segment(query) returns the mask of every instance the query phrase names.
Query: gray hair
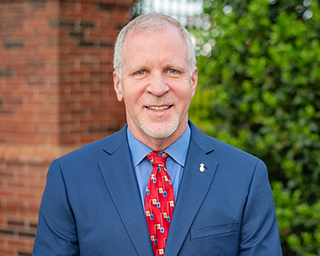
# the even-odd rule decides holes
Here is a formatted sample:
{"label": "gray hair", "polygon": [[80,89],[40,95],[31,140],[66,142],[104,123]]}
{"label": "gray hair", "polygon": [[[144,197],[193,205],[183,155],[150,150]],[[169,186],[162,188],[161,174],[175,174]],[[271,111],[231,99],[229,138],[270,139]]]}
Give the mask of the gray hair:
{"label": "gray hair", "polygon": [[121,78],[123,58],[123,54],[122,52],[125,38],[128,32],[132,30],[134,34],[139,32],[144,31],[145,34],[153,32],[158,29],[166,29],[168,25],[172,25],[177,28],[178,28],[180,32],[186,43],[188,51],[188,58],[189,66],[191,74],[192,74],[196,67],[196,60],[194,47],[189,32],[181,25],[179,21],[169,16],[156,13],[139,16],[127,24],[120,32],[118,36],[115,44],[114,55],[113,63],[114,69],[119,77]]}

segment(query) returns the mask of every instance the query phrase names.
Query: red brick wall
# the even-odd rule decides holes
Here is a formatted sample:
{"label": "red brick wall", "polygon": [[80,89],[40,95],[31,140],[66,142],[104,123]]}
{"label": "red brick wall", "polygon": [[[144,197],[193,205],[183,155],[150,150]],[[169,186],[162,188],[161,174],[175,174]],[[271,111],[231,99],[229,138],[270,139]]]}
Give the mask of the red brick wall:
{"label": "red brick wall", "polygon": [[15,0],[9,1],[1,0],[0,5],[0,255],[30,255],[36,230],[39,206],[45,183],[46,172],[52,160],[82,145],[103,137],[121,128],[125,122],[123,104],[117,103],[112,82],[112,66],[113,44],[118,32],[130,19],[130,10],[133,0],[42,0]]}

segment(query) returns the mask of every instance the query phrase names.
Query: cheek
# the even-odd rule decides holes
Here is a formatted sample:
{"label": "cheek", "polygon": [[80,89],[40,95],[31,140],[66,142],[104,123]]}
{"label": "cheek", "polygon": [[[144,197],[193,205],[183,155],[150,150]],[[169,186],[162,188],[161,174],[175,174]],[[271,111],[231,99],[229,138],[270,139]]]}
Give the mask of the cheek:
{"label": "cheek", "polygon": [[146,85],[145,84],[145,83],[135,81],[131,79],[127,79],[123,84],[122,82],[122,90],[125,97],[135,98],[136,99],[140,97],[142,97],[141,96],[145,90]]}
{"label": "cheek", "polygon": [[191,88],[189,84],[188,85],[184,85],[184,87],[177,90],[175,92],[176,97],[185,104],[190,103],[191,100],[195,92]]}
{"label": "cheek", "polygon": [[129,112],[131,112],[135,109],[139,108],[141,105],[141,101],[142,97],[135,91],[125,91],[124,96],[124,101],[125,105]]}

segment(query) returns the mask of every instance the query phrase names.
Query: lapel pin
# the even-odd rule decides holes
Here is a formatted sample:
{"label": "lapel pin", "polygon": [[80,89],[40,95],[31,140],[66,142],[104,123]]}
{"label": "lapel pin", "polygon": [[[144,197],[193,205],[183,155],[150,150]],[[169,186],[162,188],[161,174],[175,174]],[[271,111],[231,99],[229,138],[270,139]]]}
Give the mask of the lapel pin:
{"label": "lapel pin", "polygon": [[204,172],[205,171],[205,167],[203,163],[200,163],[200,169],[199,167],[200,172]]}

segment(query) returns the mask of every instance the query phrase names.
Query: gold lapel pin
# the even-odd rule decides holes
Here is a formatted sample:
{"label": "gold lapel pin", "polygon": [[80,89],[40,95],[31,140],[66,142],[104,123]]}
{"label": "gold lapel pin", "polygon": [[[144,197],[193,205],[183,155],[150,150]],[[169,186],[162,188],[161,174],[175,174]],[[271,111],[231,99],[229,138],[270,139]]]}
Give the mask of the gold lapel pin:
{"label": "gold lapel pin", "polygon": [[199,167],[200,172],[204,172],[205,171],[205,167],[203,163],[200,163],[200,169]]}

